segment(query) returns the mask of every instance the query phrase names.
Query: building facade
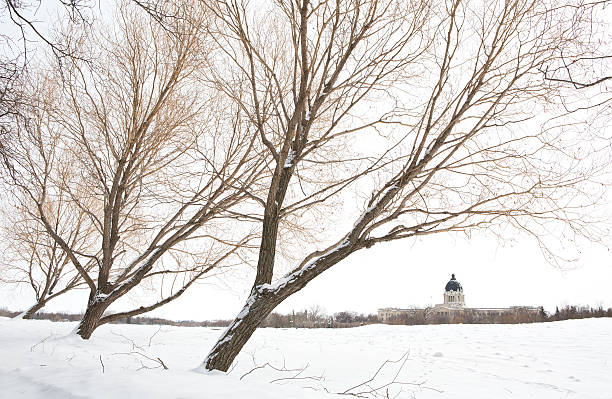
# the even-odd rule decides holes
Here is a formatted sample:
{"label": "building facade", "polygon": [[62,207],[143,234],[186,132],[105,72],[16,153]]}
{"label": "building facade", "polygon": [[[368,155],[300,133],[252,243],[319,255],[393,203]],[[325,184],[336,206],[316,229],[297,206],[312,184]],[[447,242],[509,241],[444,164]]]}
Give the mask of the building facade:
{"label": "building facade", "polygon": [[510,318],[517,319],[521,316],[530,319],[537,315],[541,312],[541,308],[525,306],[514,306],[507,308],[471,308],[465,307],[465,297],[462,286],[456,279],[455,275],[453,274],[444,289],[443,298],[443,303],[427,308],[384,308],[378,309],[378,318],[380,322],[387,323],[399,322],[411,320],[410,321],[426,323],[433,320],[441,322],[451,322],[456,321],[475,322],[485,319],[489,320],[491,319]]}

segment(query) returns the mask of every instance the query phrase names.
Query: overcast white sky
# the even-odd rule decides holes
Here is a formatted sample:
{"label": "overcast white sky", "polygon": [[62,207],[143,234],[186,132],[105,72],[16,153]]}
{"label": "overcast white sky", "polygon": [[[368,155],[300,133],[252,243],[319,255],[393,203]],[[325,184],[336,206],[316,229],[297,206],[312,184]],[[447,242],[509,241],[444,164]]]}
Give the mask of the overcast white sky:
{"label": "overcast white sky", "polygon": [[[518,237],[515,243],[499,243],[496,238],[482,235],[468,239],[447,235],[423,239],[411,247],[408,242],[395,242],[359,252],[320,276],[304,289],[279,306],[278,311],[283,313],[319,305],[329,313],[345,310],[372,313],[381,307],[398,307],[425,306],[441,302],[445,284],[453,272],[463,287],[468,307],[503,307],[515,305],[543,306],[549,311],[554,311],[555,306],[570,304],[612,307],[612,259],[608,249],[594,246],[585,253],[576,269],[563,271],[546,263],[535,243],[525,237]],[[150,314],[172,319],[192,319],[196,320],[232,318],[242,306],[252,282],[253,274],[246,278],[232,278],[232,286],[221,286],[218,282],[208,281],[193,288],[178,300]],[[0,297],[0,305],[14,309],[24,309],[32,299],[31,293],[24,288],[20,295],[3,287]],[[64,310],[78,312],[84,308],[86,298],[84,294],[68,295],[48,304],[46,311]]]}
{"label": "overcast white sky", "polygon": [[[428,237],[415,242],[394,242],[358,252],[313,281],[309,286],[279,306],[277,310],[283,313],[319,305],[329,313],[345,310],[372,313],[382,307],[403,307],[432,305],[442,301],[443,288],[453,272],[463,286],[467,307],[503,307],[515,305],[543,306],[549,311],[554,311],[555,306],[569,304],[612,307],[612,256],[608,249],[597,246],[588,247],[583,253],[580,261],[573,270],[561,270],[552,266],[545,261],[533,239],[525,236],[518,237],[512,242],[499,243],[496,237],[482,233],[469,239],[462,236],[441,235]],[[192,288],[180,299],[150,314],[173,319],[192,319],[196,320],[233,318],[242,306],[252,283],[254,273],[230,279],[230,285],[223,285],[212,279]],[[27,287],[15,290],[0,285],[0,306],[16,310],[32,305],[33,295]],[[83,311],[87,295],[83,292],[58,298],[46,307],[46,311]],[[131,308],[137,300],[132,297],[132,304],[123,304]],[[2,31],[6,33],[7,25],[2,25]]]}

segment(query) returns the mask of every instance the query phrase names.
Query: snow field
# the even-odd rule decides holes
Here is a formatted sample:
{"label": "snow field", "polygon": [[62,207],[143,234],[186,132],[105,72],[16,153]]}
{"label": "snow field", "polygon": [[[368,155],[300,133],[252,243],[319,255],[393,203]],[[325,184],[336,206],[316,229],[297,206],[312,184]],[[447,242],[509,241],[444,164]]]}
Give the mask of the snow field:
{"label": "snow field", "polygon": [[510,325],[367,326],[350,329],[259,329],[239,356],[229,374],[194,372],[224,329],[130,325],[107,325],[99,328],[87,343],[72,333],[76,323],[55,323],[39,320],[13,320],[0,317],[0,398],[257,398],[345,398],[354,396],[336,395],[371,379],[385,360],[396,361],[383,365],[375,379],[347,393],[364,393],[383,386],[377,393],[400,398],[561,398],[612,399],[612,319],[592,319],[536,324]]}

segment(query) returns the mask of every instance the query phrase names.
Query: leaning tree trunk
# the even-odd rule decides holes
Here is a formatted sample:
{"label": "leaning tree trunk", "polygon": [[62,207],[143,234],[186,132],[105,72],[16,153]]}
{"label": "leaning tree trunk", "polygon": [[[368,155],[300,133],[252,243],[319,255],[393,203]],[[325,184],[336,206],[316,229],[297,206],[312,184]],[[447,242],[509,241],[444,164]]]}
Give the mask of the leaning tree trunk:
{"label": "leaning tree trunk", "polygon": [[342,260],[362,246],[358,243],[350,244],[343,240],[321,253],[307,265],[282,279],[283,281],[276,285],[265,284],[254,287],[244,307],[235,319],[221,336],[202,364],[201,370],[214,370],[227,371],[238,354],[257,328],[270,313],[281,303],[290,296],[303,288],[317,276]]}
{"label": "leaning tree trunk", "polygon": [[24,313],[22,318],[25,319],[31,319],[34,315],[36,313],[45,306],[46,302],[45,300],[39,300],[37,303],[30,308]]}
{"label": "leaning tree trunk", "polygon": [[276,285],[268,284],[256,285],[252,290],[247,302],[238,315],[221,336],[202,364],[201,371],[210,370],[227,371],[240,351],[267,316],[283,301],[303,288],[316,277],[360,248],[364,247],[363,243],[356,242],[350,243],[347,237],[323,251],[304,266],[283,278]]}
{"label": "leaning tree trunk", "polygon": [[90,301],[85,313],[76,331],[77,334],[86,340],[90,338],[95,329],[101,325],[100,321],[106,309],[110,306],[110,302],[97,300],[94,297],[94,300]]}
{"label": "leaning tree trunk", "polygon": [[274,295],[269,291],[263,291],[263,293],[254,289],[249,297],[245,306],[219,339],[202,364],[201,370],[218,370],[226,372],[243,347],[255,331],[264,320],[284,298]]}

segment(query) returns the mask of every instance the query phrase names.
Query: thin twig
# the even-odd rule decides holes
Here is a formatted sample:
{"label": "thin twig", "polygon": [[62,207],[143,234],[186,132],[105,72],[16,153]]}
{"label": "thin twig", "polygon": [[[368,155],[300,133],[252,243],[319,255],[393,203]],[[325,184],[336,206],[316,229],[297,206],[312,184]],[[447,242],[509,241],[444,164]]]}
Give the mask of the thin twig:
{"label": "thin twig", "polygon": [[161,358],[158,357],[157,359],[160,363],[164,369],[164,370],[168,370],[168,368],[161,359]]}

